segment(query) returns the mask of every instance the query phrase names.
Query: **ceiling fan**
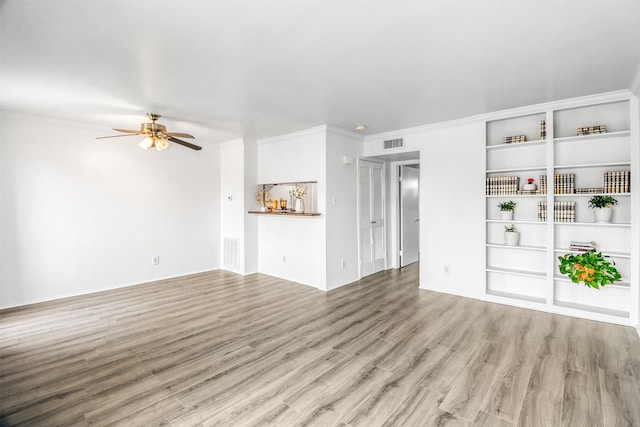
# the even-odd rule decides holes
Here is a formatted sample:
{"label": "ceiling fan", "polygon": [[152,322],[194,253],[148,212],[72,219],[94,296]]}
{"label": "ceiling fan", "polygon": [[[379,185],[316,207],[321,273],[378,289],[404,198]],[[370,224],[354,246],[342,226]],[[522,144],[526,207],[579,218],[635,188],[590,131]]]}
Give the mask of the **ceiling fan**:
{"label": "ceiling fan", "polygon": [[159,152],[169,147],[169,141],[196,150],[201,150],[202,147],[176,138],[176,137],[189,138],[196,138],[188,133],[180,133],[168,132],[165,126],[155,122],[161,117],[159,114],[149,113],[147,115],[151,123],[141,123],[140,130],[114,129],[116,131],[127,133],[124,135],[120,135],[97,137],[97,139],[111,138],[138,135],[144,135],[145,139],[139,144],[142,149],[149,149],[156,148]]}

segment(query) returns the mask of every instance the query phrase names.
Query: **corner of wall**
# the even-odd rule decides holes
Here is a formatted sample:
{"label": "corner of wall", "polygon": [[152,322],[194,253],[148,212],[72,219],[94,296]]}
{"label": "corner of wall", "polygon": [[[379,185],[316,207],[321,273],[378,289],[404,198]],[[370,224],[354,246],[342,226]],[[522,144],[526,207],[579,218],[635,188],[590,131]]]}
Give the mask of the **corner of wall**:
{"label": "corner of wall", "polygon": [[635,96],[640,97],[640,63],[639,63],[631,83],[630,90]]}

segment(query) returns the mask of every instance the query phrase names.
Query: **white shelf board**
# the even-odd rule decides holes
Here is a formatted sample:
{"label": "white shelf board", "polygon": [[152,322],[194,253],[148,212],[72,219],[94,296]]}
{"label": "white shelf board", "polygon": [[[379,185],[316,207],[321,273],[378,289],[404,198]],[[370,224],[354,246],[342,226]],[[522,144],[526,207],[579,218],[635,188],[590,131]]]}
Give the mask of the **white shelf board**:
{"label": "white shelf board", "polygon": [[572,310],[583,311],[610,316],[613,318],[630,318],[629,312],[598,307],[557,300],[554,300],[554,304],[556,307],[568,309]]}
{"label": "white shelf board", "polygon": [[630,162],[606,162],[602,163],[598,163],[578,164],[573,164],[555,165],[553,169],[574,169],[585,168],[608,167],[613,167],[630,166]]}
{"label": "white shelf board", "polygon": [[626,193],[562,193],[554,194],[555,197],[591,197],[599,195],[602,196],[602,195],[617,196],[629,196],[632,194],[628,192]]}
{"label": "white shelf board", "polygon": [[632,225],[629,223],[605,223],[585,222],[554,222],[555,225],[581,226],[607,227],[629,227]]}
{"label": "white shelf board", "polygon": [[630,136],[630,130],[621,131],[590,135],[574,136],[554,138],[554,142],[557,143],[572,142],[589,140],[593,140],[609,138],[626,137]]}
{"label": "white shelf board", "polygon": [[[546,304],[546,300],[544,298],[514,293],[505,292],[492,290],[486,290],[486,293],[488,296],[504,298],[508,300],[518,300],[527,302],[531,302],[541,304]],[[495,302],[501,302],[500,300]]]}
{"label": "white shelf board", "polygon": [[487,266],[486,271],[495,273],[513,275],[530,277],[539,278],[545,278],[546,274],[543,272],[522,270],[518,269],[510,269],[499,267]]}
{"label": "white shelf board", "polygon": [[509,198],[513,197],[522,198],[546,198],[547,194],[506,194],[502,195],[486,195],[487,198]]}
{"label": "white shelf board", "polygon": [[546,247],[542,246],[533,246],[525,245],[509,246],[504,244],[494,243],[487,243],[485,247],[496,248],[513,249],[518,250],[539,251],[543,252],[546,251]]}
{"label": "white shelf board", "polygon": [[527,167],[517,168],[499,169],[487,170],[486,172],[487,174],[500,173],[518,172],[537,171],[546,171],[547,168],[544,166],[540,166],[538,167]]}
{"label": "white shelf board", "polygon": [[521,143],[502,144],[488,145],[486,147],[487,150],[504,149],[532,146],[543,145],[548,141],[544,140],[536,140],[534,141],[528,141]]}
{"label": "white shelf board", "polygon": [[[596,249],[597,252],[601,252],[604,254],[602,255],[618,258],[631,258],[631,254],[626,252],[611,252],[599,251]],[[572,253],[577,254],[584,253],[584,251],[572,250],[568,248],[554,248],[554,252],[563,253]]]}
{"label": "white shelf board", "polygon": [[535,224],[544,225],[547,223],[545,222],[534,220],[513,220],[491,219],[487,219],[486,222],[489,223],[496,223],[523,224]]}
{"label": "white shelf board", "polygon": [[[629,290],[630,288],[630,282],[626,280],[621,280],[623,281],[616,282],[612,284],[605,285],[604,287],[610,287],[624,289]],[[564,276],[554,275],[554,280],[556,281],[560,281],[564,282],[573,283],[567,276]],[[578,284],[581,286],[586,286],[583,284]]]}

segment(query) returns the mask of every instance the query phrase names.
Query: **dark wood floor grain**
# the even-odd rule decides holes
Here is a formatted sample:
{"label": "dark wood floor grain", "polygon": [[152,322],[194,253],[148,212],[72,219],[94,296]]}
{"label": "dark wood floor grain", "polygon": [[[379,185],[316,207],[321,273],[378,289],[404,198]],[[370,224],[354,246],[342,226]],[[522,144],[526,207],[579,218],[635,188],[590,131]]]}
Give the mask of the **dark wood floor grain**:
{"label": "dark wood floor grain", "polygon": [[342,426],[346,427],[375,426],[640,426],[640,340],[631,328],[509,307],[417,289],[417,264],[405,269],[380,273],[330,293],[259,274],[243,277],[221,270],[7,310],[0,311],[0,416],[3,426]]}

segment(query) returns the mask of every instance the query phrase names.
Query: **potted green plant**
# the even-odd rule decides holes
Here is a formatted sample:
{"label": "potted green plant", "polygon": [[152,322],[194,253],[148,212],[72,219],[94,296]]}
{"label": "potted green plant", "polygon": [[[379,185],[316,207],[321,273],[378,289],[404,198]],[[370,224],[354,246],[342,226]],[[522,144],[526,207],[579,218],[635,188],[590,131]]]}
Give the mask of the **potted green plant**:
{"label": "potted green plant", "polygon": [[612,205],[617,205],[618,201],[612,197],[608,195],[598,195],[591,197],[587,205],[594,210],[595,222],[599,223],[603,223],[610,222],[612,217],[613,211]]}
{"label": "potted green plant", "polygon": [[506,220],[511,220],[513,219],[513,215],[516,204],[516,202],[509,200],[511,201],[502,202],[498,204],[499,209],[500,207],[501,215],[501,219]]}
{"label": "potted green plant", "polygon": [[507,246],[517,246],[519,241],[519,237],[520,233],[519,232],[513,224],[512,225],[503,227],[505,228],[504,234],[505,244]]}
{"label": "potted green plant", "polygon": [[606,260],[607,256],[603,256],[601,252],[596,252],[594,249],[586,252],[576,254],[572,253],[566,254],[559,257],[559,270],[561,274],[565,274],[570,278],[573,283],[583,282],[588,287],[598,289],[602,286],[621,280],[621,276],[615,267],[615,262]]}

